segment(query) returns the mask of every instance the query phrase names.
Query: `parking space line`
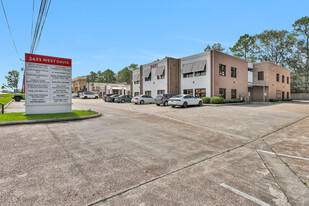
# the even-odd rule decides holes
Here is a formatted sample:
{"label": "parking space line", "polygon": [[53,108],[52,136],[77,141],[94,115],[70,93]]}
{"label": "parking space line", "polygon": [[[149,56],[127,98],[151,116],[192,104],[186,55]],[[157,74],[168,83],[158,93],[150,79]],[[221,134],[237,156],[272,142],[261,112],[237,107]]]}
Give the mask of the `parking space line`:
{"label": "parking space line", "polygon": [[[282,156],[287,157],[298,159],[305,160],[309,161],[309,158],[300,157],[291,155],[277,153],[278,156]],[[276,155],[276,153],[262,150],[257,150],[257,151],[270,154],[275,155]]]}
{"label": "parking space line", "polygon": [[252,201],[253,202],[262,206],[270,206],[270,205],[258,199],[247,194],[232,187],[224,183],[222,183],[219,185],[227,189],[228,189],[233,192],[247,199]]}

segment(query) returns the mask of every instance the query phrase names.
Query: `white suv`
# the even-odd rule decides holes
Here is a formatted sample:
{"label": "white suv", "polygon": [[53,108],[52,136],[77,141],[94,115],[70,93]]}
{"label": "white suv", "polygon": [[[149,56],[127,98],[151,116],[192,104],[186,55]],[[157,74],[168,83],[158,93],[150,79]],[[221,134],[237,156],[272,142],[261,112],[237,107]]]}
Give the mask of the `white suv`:
{"label": "white suv", "polygon": [[84,99],[93,98],[94,99],[98,99],[98,94],[96,94],[92,92],[83,92],[80,96],[80,98]]}

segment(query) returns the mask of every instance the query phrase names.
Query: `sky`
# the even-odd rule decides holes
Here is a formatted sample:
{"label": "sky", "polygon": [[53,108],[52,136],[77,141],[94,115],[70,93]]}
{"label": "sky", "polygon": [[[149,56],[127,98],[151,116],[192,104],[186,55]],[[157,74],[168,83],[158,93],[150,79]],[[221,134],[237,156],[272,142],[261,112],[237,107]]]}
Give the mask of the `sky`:
{"label": "sky", "polygon": [[[207,44],[220,43],[227,50],[234,45],[241,35],[248,34],[253,35],[269,29],[285,29],[290,31],[293,29],[292,24],[298,19],[304,16],[309,16],[309,0],[303,0],[216,0],[126,0],[52,0],[50,8],[38,48],[36,53],[42,55],[71,58],[73,63],[72,70],[72,77],[86,75],[93,71],[112,69],[115,73],[134,62],[139,65],[148,63],[166,56],[178,58],[203,52]],[[31,39],[32,10],[33,0],[2,0],[4,5],[9,22],[18,51],[18,55],[14,48],[2,9],[0,11],[0,86],[7,83],[5,77],[9,71],[14,69],[20,71],[24,64],[20,59],[24,60],[25,53],[30,51]],[[39,7],[40,1],[35,0],[35,24]],[[22,79],[20,79],[20,88]]]}

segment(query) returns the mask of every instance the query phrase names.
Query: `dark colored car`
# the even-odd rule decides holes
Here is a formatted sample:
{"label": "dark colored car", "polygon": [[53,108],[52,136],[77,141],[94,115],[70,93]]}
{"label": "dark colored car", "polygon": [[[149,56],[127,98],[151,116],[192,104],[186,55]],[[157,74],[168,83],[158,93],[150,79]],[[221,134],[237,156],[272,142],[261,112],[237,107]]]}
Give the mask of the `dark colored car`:
{"label": "dark colored car", "polygon": [[121,95],[115,94],[113,95],[112,95],[106,98],[106,102],[114,102],[115,98],[116,98]]}
{"label": "dark colored car", "polygon": [[114,94],[107,94],[103,96],[103,99],[106,103],[106,99]]}
{"label": "dark colored car", "polygon": [[132,96],[128,95],[121,95],[117,97],[116,97],[114,101],[115,102],[120,103],[131,102]]}
{"label": "dark colored car", "polygon": [[21,94],[19,92],[18,94],[14,94],[14,97],[11,98],[14,99],[16,102],[20,102],[21,100],[25,100],[25,94]]}
{"label": "dark colored car", "polygon": [[160,106],[162,103],[164,106],[168,106],[168,102],[169,98],[171,98],[175,96],[176,95],[170,94],[158,94],[155,99],[154,101],[156,102],[154,103],[158,105],[156,106]]}

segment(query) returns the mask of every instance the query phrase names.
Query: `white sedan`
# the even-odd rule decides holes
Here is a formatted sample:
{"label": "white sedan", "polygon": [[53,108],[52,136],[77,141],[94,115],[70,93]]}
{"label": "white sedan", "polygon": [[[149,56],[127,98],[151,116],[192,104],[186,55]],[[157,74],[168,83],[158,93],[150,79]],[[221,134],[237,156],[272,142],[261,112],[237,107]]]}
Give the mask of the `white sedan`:
{"label": "white sedan", "polygon": [[202,99],[197,98],[191,95],[178,95],[174,97],[169,99],[168,104],[169,105],[173,107],[177,106],[181,106],[185,108],[188,106],[195,105],[202,106],[203,102]]}
{"label": "white sedan", "polygon": [[80,94],[80,98],[85,99],[93,98],[94,99],[98,99],[98,94],[96,94],[92,92],[82,92],[84,93]]}

